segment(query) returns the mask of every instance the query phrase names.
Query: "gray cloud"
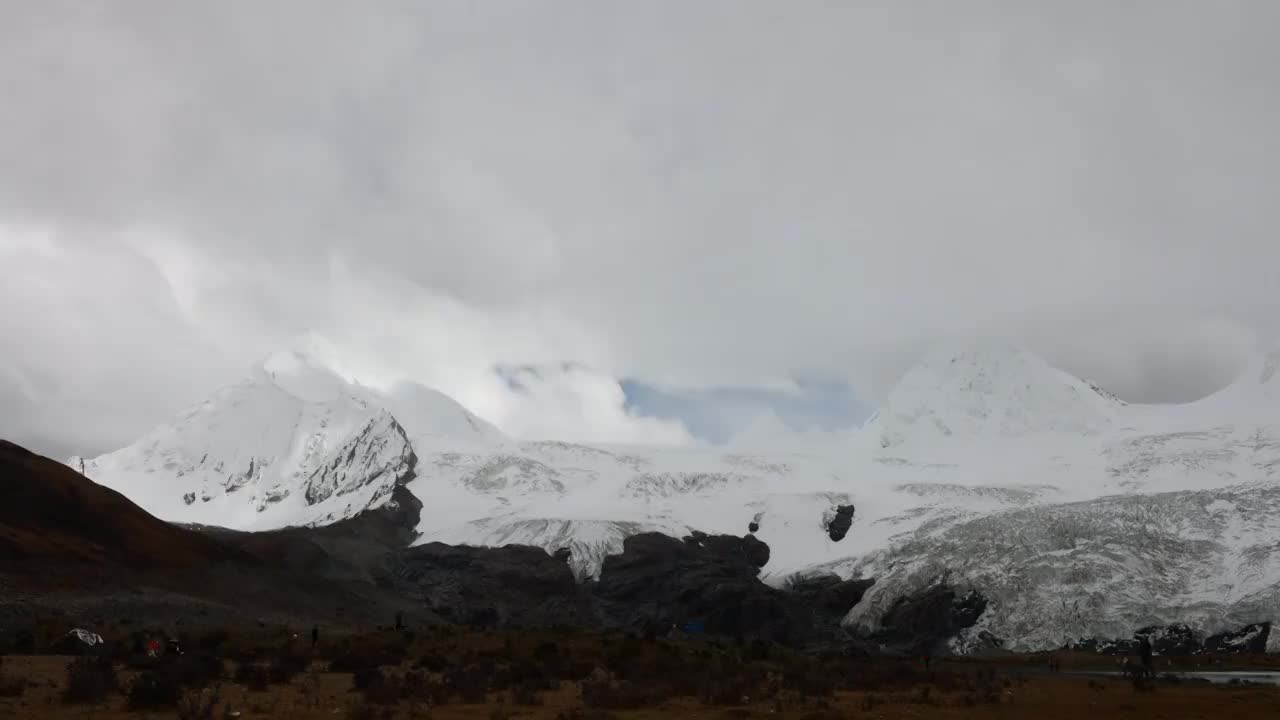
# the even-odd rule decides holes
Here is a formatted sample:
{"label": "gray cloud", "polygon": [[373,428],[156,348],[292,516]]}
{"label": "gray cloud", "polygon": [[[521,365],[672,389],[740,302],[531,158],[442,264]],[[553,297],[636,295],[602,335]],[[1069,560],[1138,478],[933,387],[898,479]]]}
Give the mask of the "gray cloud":
{"label": "gray cloud", "polygon": [[[1021,337],[1055,361],[1139,400],[1188,400],[1226,382],[1258,338],[1273,339],[1279,270],[1280,158],[1275,3],[939,2],[370,2],[45,2],[5,6],[0,37],[0,232],[51,231],[71,268],[102,261],[112,274],[90,293],[44,282],[64,269],[3,246],[8,273],[37,279],[1,296],[42,322],[7,324],[4,351],[63,392],[94,376],[66,357],[109,357],[118,374],[57,411],[82,410],[87,428],[102,423],[102,408],[151,418],[171,381],[195,393],[303,330],[318,329],[381,374],[417,376],[499,416],[511,408],[484,374],[489,366],[580,361],[608,373],[675,385],[752,384],[809,372],[846,374],[867,396],[880,397],[923,345],[947,334]],[[154,337],[187,338],[203,351],[152,347]],[[103,314],[91,332],[81,326],[85,308]]]}

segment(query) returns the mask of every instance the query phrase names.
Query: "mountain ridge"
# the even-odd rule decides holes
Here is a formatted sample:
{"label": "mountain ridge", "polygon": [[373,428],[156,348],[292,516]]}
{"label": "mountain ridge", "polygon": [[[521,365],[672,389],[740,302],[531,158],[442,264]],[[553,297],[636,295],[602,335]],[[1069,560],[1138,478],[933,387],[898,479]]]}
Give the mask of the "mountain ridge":
{"label": "mountain ridge", "polygon": [[[396,409],[381,395],[288,357],[272,365],[271,387],[292,398],[288,413],[288,446],[319,435],[314,451],[298,451],[284,466],[277,455],[265,467],[309,470],[262,477],[264,464],[237,471],[245,482],[236,490],[173,509],[197,521],[246,529],[325,524],[379,507],[401,486],[422,504],[414,544],[501,545],[516,542],[554,553],[568,548],[570,564],[578,578],[597,578],[608,557],[623,551],[627,538],[652,531],[679,538],[692,533],[753,534],[772,549],[760,576],[774,585],[817,572],[878,579],[867,606],[879,608],[916,593],[946,570],[962,584],[990,598],[979,630],[1004,636],[1013,646],[1039,649],[1071,635],[1105,637],[1124,624],[1180,620],[1179,611],[1201,626],[1280,621],[1280,596],[1258,583],[1252,605],[1236,600],[1202,611],[1187,610],[1188,589],[1156,584],[1134,597],[1103,581],[1085,603],[1097,616],[1050,613],[1042,605],[1069,594],[1071,577],[1113,578],[1116,570],[1106,551],[1011,553],[1001,533],[1044,547],[1028,517],[1106,528],[1117,498],[1146,498],[1167,511],[1166,541],[1147,548],[1141,535],[1115,528],[1109,534],[1127,558],[1157,551],[1168,565],[1179,533],[1216,533],[1212,552],[1194,544],[1199,572],[1250,563],[1271,569],[1271,549],[1218,530],[1195,505],[1160,498],[1199,497],[1235,502],[1237,524],[1267,528],[1268,488],[1280,479],[1280,420],[1271,399],[1280,355],[1264,354],[1234,384],[1197,403],[1169,406],[1128,405],[1096,384],[1071,376],[1018,345],[967,345],[936,350],[908,371],[878,415],[855,434],[781,439],[765,452],[749,444],[673,449],[595,447],[573,443],[516,442],[431,392]],[[150,434],[130,452],[149,463],[141,472],[117,473],[110,462],[83,461],[84,471],[126,492],[139,475],[155,483],[182,483],[190,478],[166,467],[164,450]],[[307,478],[336,459],[339,478],[317,486],[332,490],[315,505],[294,504],[307,497]],[[277,406],[276,401],[224,393],[215,396],[217,412]],[[1030,593],[1036,602],[1024,602],[1011,587],[1043,576],[1055,593]],[[826,525],[843,507],[853,508],[848,530],[836,540]],[[284,483],[291,495],[262,505],[261,498]],[[334,497],[357,497],[359,502],[324,507]],[[274,390],[250,379],[249,386],[273,398]],[[846,619],[852,628],[866,625],[856,612]]]}

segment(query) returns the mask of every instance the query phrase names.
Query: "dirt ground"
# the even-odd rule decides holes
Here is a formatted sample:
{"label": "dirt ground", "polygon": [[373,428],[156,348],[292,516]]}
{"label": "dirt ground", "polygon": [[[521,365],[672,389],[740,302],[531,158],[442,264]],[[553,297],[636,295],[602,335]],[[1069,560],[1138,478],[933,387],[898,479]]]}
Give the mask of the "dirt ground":
{"label": "dirt ground", "polygon": [[[690,698],[673,698],[651,708],[612,711],[584,708],[577,683],[563,683],[559,691],[540,693],[538,706],[512,706],[506,693],[493,694],[485,704],[449,704],[437,707],[403,701],[393,706],[372,705],[352,689],[352,674],[324,672],[323,663],[316,663],[289,683],[257,693],[227,680],[199,692],[220,697],[210,718],[271,719],[285,718],[436,719],[618,720],[674,717],[737,720],[756,718],[796,718],[802,720],[833,720],[840,718],[1032,718],[1073,720],[1105,718],[1166,718],[1170,720],[1231,717],[1236,720],[1280,717],[1280,688],[1216,686],[1160,683],[1151,691],[1136,690],[1131,683],[1117,678],[1093,678],[1069,675],[1005,676],[995,702],[982,701],[923,682],[916,687],[885,692],[837,692],[832,699],[797,698],[784,704],[776,701],[747,702],[731,707],[710,707]],[[10,682],[18,680],[26,686],[20,697],[0,697],[0,718],[90,718],[97,720],[184,717],[178,710],[144,712],[127,709],[123,695],[115,694],[100,706],[68,705],[61,698],[68,657],[12,656],[4,658],[3,675]],[[131,673],[122,670],[121,682],[129,681]]]}

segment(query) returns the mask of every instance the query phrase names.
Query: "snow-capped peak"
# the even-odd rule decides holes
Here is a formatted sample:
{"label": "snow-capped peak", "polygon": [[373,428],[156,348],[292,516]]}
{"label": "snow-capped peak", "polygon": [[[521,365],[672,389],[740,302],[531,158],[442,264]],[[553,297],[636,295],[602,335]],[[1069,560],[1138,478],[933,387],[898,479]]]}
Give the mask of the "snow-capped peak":
{"label": "snow-capped peak", "polygon": [[1111,425],[1120,401],[1096,386],[1053,367],[1031,351],[1016,345],[994,344],[938,349],[908,371],[893,391],[872,426],[879,430],[881,446],[890,447],[916,442],[934,443],[952,438],[968,441],[981,438],[1018,437],[1054,431],[1090,436]]}
{"label": "snow-capped peak", "polygon": [[414,477],[418,447],[438,443],[462,448],[501,442],[502,434],[444,394],[419,385],[403,383],[385,393],[342,378],[329,363],[304,347],[275,353],[253,368],[246,379],[222,390],[125,448],[94,459],[70,458],[68,464],[102,484],[122,492],[150,512],[168,520],[222,525],[243,530],[332,522],[387,503],[395,487]]}
{"label": "snow-capped peak", "polygon": [[255,372],[294,397],[309,402],[328,402],[344,395],[355,394],[356,387],[341,377],[317,357],[299,348],[275,353],[269,356],[255,368]]}

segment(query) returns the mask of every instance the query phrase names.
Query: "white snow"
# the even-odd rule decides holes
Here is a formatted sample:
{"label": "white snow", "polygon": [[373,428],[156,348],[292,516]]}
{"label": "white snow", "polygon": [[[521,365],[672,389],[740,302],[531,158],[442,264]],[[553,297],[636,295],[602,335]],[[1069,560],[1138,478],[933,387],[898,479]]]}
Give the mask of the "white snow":
{"label": "white snow", "polygon": [[[726,446],[678,448],[588,446],[554,442],[515,442],[438,391],[410,384],[381,393],[343,379],[304,351],[273,356],[245,380],[118,452],[71,464],[165,519],[250,529],[330,522],[384,503],[398,482],[423,501],[418,541],[494,545],[521,543],[572,551],[575,570],[588,576],[633,533],[746,533],[752,521],[771,550],[765,580],[781,584],[792,573],[824,571],[877,577],[877,584],[848,620],[868,626],[895,598],[937,581],[945,570],[956,585],[976,587],[992,601],[982,628],[1018,647],[1039,647],[1086,635],[1124,634],[1141,625],[1182,620],[1211,631],[1280,616],[1280,352],[1262,356],[1230,387],[1195,404],[1158,406],[1131,405],[1015,346],[973,346],[935,351],[907,373],[872,422],[851,433],[792,433],[774,418],[763,417]],[[855,505],[853,527],[841,542],[831,541],[823,524],[839,504]]]}

